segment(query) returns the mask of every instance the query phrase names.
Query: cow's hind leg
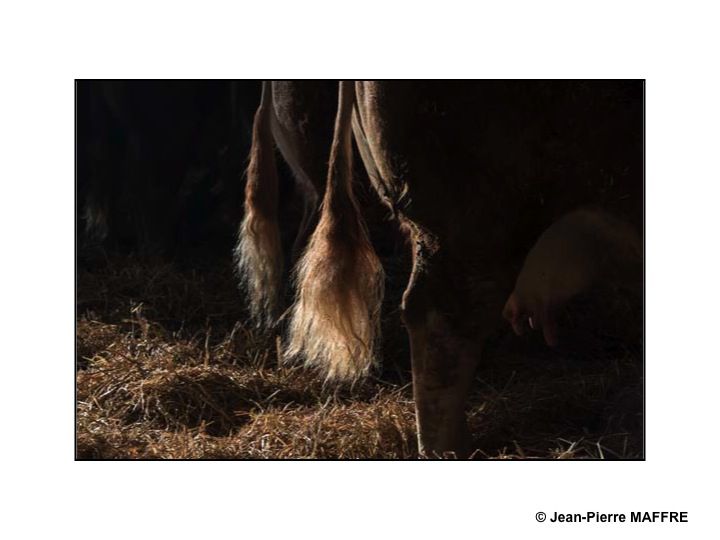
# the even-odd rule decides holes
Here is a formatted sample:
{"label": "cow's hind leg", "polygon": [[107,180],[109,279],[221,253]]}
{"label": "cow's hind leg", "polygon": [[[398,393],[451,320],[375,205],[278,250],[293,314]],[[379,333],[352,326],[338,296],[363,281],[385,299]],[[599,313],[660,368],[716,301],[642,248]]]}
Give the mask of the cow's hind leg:
{"label": "cow's hind leg", "polygon": [[414,246],[413,269],[409,283],[403,297],[402,314],[409,334],[412,360],[413,390],[415,402],[420,454],[429,457],[465,457],[468,452],[469,437],[465,413],[465,405],[480,351],[458,331],[468,314],[467,297],[458,286],[453,266],[435,246],[431,237],[417,228],[410,226]]}
{"label": "cow's hind leg", "polygon": [[[291,267],[298,261],[307,244],[309,238],[317,223],[317,213],[320,197],[318,190],[323,187],[323,179],[317,178],[313,179],[309,172],[310,168],[309,163],[303,159],[303,146],[301,133],[283,126],[274,116],[271,122],[273,137],[284,159],[292,171],[295,181],[295,188],[302,202],[302,214],[295,239],[292,246],[291,255]],[[307,148],[307,141],[304,148]]]}

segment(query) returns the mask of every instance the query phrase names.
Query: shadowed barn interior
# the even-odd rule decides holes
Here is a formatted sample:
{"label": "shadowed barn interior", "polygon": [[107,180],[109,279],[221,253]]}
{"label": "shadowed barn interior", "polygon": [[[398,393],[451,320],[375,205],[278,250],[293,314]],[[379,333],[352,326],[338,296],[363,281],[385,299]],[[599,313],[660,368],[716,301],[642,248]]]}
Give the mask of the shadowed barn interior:
{"label": "shadowed barn interior", "polygon": [[[77,457],[82,459],[189,458],[341,458],[410,459],[419,457],[640,459],[644,457],[643,408],[643,81],[404,81],[356,84],[319,81],[80,81],[76,85],[77,221]],[[314,342],[318,332],[332,335],[340,327],[353,336],[347,347],[335,338]],[[441,387],[447,377],[462,379],[451,397]],[[371,255],[357,256],[357,244],[365,242]],[[458,365],[449,376],[441,366]]]}

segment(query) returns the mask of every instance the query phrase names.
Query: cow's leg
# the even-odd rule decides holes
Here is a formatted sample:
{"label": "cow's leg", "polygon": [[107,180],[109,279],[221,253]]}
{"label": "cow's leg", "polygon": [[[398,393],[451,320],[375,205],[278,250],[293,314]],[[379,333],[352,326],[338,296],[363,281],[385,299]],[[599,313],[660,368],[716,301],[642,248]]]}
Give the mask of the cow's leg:
{"label": "cow's leg", "polygon": [[[274,139],[284,159],[292,171],[295,181],[295,187],[299,196],[302,200],[302,214],[295,239],[292,246],[291,261],[293,265],[298,260],[307,244],[308,239],[316,224],[317,218],[317,209],[319,205],[319,196],[317,187],[307,170],[309,168],[302,158],[300,133],[283,126],[273,114],[271,125]],[[317,178],[315,182],[320,182]]]}
{"label": "cow's leg", "polygon": [[307,245],[309,238],[317,223],[317,211],[319,204],[319,197],[315,188],[307,189],[306,185],[298,186],[302,193],[303,205],[303,212],[295,239],[293,243],[291,254],[291,258],[293,265],[298,261]]}
{"label": "cow's leg", "polygon": [[414,246],[413,270],[410,281],[403,297],[403,318],[409,333],[412,361],[413,389],[415,402],[420,453],[428,457],[454,456],[463,457],[467,455],[469,439],[464,408],[478,359],[480,348],[473,347],[462,337],[458,326],[463,319],[467,317],[466,298],[453,284],[453,267],[438,253],[433,253],[434,249],[426,235],[414,230],[412,234]]}

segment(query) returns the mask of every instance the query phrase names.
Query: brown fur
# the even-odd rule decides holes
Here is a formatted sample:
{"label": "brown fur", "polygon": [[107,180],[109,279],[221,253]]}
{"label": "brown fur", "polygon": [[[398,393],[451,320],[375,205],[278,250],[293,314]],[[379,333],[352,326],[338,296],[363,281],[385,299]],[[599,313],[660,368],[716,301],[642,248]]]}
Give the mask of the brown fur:
{"label": "brown fur", "polygon": [[262,100],[254,119],[252,141],[245,193],[245,212],[239,233],[239,238],[235,253],[237,269],[242,282],[247,290],[251,315],[260,326],[270,326],[274,321],[277,310],[280,293],[283,262],[278,221],[278,178],[274,155],[274,145],[271,130],[272,109],[271,84],[267,82],[263,84]]}
{"label": "brown fur", "polygon": [[599,284],[604,283],[635,291],[641,287],[642,269],[642,244],[637,232],[628,224],[603,211],[587,209],[582,209],[570,213],[557,221],[543,233],[528,254],[513,291],[503,310],[503,317],[510,322],[516,334],[521,335],[525,333],[527,323],[532,328],[542,329],[546,343],[551,346],[557,345],[557,317],[562,308],[573,298]]}
{"label": "brown fur", "polygon": [[[384,273],[369,241],[352,189],[352,131],[372,185],[410,236],[414,249],[412,277],[403,297],[402,312],[411,343],[412,370],[420,452],[425,455],[465,454],[468,432],[463,408],[485,340],[502,323],[499,313],[512,285],[511,279],[541,225],[545,227],[556,217],[589,202],[615,208],[621,216],[632,215],[641,192],[639,153],[630,136],[620,141],[601,94],[614,89],[622,97],[624,89],[595,86],[590,93],[599,104],[589,111],[583,99],[585,83],[540,83],[532,81],[426,82],[342,82],[326,187],[319,223],[297,268],[297,293],[292,315],[286,358],[299,358],[325,372],[329,378],[353,380],[367,373],[374,360]],[[616,120],[637,119],[637,101],[628,101],[628,108],[616,107]],[[619,172],[609,190],[603,170],[592,163],[612,164]],[[584,128],[579,116],[594,124],[592,132]],[[527,181],[539,171],[546,175],[536,182]],[[561,171],[560,181],[553,182],[549,173]],[[637,225],[637,213],[630,222]]]}
{"label": "brown fur", "polygon": [[308,246],[297,267],[297,294],[292,313],[286,358],[303,357],[307,365],[318,368],[330,378],[341,380],[354,380],[368,373],[373,361],[379,334],[380,305],[383,297],[384,276],[382,267],[369,241],[365,225],[352,190],[352,143],[351,120],[354,92],[352,84],[342,83],[340,87],[340,97],[330,158],[327,187],[321,209],[321,217]]}

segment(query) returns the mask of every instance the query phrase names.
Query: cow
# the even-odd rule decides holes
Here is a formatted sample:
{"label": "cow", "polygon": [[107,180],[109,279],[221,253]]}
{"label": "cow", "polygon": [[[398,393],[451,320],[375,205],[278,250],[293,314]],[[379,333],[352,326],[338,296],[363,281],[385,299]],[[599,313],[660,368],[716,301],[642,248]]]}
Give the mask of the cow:
{"label": "cow", "polygon": [[[424,456],[467,455],[469,439],[464,407],[483,342],[504,324],[502,313],[525,259],[542,230],[577,209],[591,204],[641,234],[642,226],[642,83],[630,81],[435,81],[414,82],[341,81],[338,88],[337,110],[319,219],[296,266],[295,300],[291,310],[284,357],[288,362],[297,359],[323,371],[329,379],[354,381],[368,374],[377,355],[384,272],[371,242],[353,181],[354,142],[372,186],[412,245],[412,270],[401,303],[402,318],[409,336],[419,449]],[[276,188],[271,175],[256,175],[265,165],[268,119],[269,97],[265,93],[255,121],[253,151],[246,192],[246,215],[239,245],[252,244],[255,253],[244,252],[246,272],[259,276],[249,292],[256,309],[271,311],[274,295],[272,261],[277,259]]]}

